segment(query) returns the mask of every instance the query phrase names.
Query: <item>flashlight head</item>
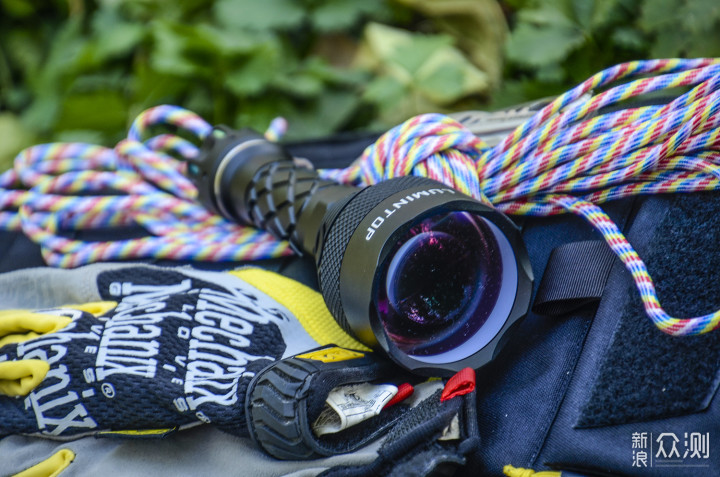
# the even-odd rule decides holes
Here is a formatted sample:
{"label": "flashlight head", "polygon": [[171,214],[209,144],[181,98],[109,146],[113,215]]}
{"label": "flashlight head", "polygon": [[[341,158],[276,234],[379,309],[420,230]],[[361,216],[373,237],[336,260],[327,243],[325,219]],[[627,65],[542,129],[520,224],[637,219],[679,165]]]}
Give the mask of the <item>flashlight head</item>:
{"label": "flashlight head", "polygon": [[532,274],[526,252],[517,227],[504,215],[461,193],[430,179],[405,177],[385,181],[361,191],[324,219],[325,239],[317,256],[319,281],[326,303],[341,326],[367,344],[383,350],[400,365],[416,373],[431,375],[450,375],[466,367],[478,368],[491,361],[506,340],[511,329],[527,312],[531,296]]}
{"label": "flashlight head", "polygon": [[425,375],[450,375],[466,367],[479,368],[493,359],[515,325],[526,313],[530,304],[532,273],[518,229],[507,217],[474,199],[433,180],[417,177],[391,179],[362,189],[323,179],[312,170],[298,167],[280,145],[270,143],[254,132],[216,128],[204,143],[200,154],[189,166],[188,171],[198,187],[200,198],[207,206],[231,220],[252,224],[290,242],[295,250],[312,253],[317,263],[320,288],[331,314],[344,329],[369,346],[379,348],[404,368]]}

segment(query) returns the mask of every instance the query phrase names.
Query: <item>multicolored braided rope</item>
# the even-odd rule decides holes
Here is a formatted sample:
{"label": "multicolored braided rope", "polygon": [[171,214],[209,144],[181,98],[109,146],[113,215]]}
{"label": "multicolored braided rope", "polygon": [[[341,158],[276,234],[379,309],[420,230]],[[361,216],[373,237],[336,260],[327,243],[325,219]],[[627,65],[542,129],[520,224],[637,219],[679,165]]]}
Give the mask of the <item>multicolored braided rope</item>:
{"label": "multicolored braided rope", "polygon": [[[718,190],[720,186],[720,59],[668,59],[624,63],[600,72],[547,105],[492,149],[455,120],[439,114],[420,115],[387,132],[347,169],[319,171],[323,177],[359,186],[409,174],[436,179],[509,214],[543,216],[570,212],[586,219],[603,237],[633,276],[649,318],[663,331],[672,335],[695,335],[720,327],[720,311],[688,320],[671,317],[662,309],[646,266],[618,228],[597,205],[607,201],[637,195]],[[167,133],[146,138],[152,130],[168,125],[182,130],[200,143],[211,130],[210,125],[189,111],[171,106],[160,106],[142,113],[131,127],[128,138],[112,149],[83,144],[49,144],[26,149],[16,159],[14,169],[0,176],[0,228],[22,231],[41,245],[44,257],[51,266],[72,267],[93,261],[150,257],[184,260],[243,260],[275,257],[291,253],[288,246],[263,232],[233,224],[207,212],[195,201],[196,189],[185,176],[185,161],[199,152],[195,143]],[[139,225],[149,232],[147,236],[110,242],[84,242],[68,237],[68,230]],[[676,98],[664,105],[628,106],[625,101],[663,90]],[[281,120],[275,121],[266,136],[275,141],[286,126]]]}
{"label": "multicolored braided rope", "polygon": [[[22,231],[41,246],[43,256],[48,264],[60,267],[73,267],[97,261],[154,257],[181,260],[225,261],[258,259],[291,254],[288,247],[267,233],[231,223],[209,212],[195,200],[198,191],[185,174],[186,163],[181,160],[197,155],[198,146],[176,135],[163,134],[143,140],[151,129],[160,126],[177,128],[201,142],[213,127],[192,112],[173,106],[160,106],[146,111],[136,119],[129,131],[128,137],[112,149],[86,144],[48,144],[35,146],[21,152],[15,160],[14,168],[0,175],[0,228]],[[72,239],[69,232],[76,230],[139,225],[149,232],[145,236],[113,241],[95,242]],[[282,133],[282,123],[277,123],[269,132],[276,137]]]}

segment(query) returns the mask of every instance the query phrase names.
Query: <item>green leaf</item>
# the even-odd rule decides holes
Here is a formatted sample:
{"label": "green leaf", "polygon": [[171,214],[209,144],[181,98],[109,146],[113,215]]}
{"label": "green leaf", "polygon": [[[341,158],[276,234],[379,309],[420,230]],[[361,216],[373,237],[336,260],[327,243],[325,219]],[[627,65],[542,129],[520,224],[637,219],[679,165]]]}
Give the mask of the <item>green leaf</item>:
{"label": "green leaf", "polygon": [[281,72],[283,57],[280,44],[276,41],[272,41],[266,43],[260,48],[253,53],[251,57],[231,71],[225,77],[225,85],[232,92],[240,96],[254,95],[266,89],[273,80]]}
{"label": "green leaf", "polygon": [[351,91],[333,90],[327,90],[322,96],[318,97],[317,101],[297,107],[291,111],[287,111],[282,114],[288,121],[289,125],[287,139],[306,137],[312,137],[317,138],[325,136],[338,129],[349,119],[359,104],[359,97]]}
{"label": "green leaf", "polygon": [[25,18],[30,16],[34,13],[36,8],[33,1],[29,0],[2,0],[0,3],[0,7],[10,16],[17,18]]}
{"label": "green leaf", "polygon": [[650,49],[651,56],[656,57],[683,56],[713,56],[718,54],[717,39],[717,32],[720,25],[720,6],[715,1],[697,0],[657,0],[653,2],[646,2],[643,6],[639,24],[643,31],[655,35],[655,40]]}
{"label": "green leaf", "polygon": [[5,43],[2,48],[7,55],[9,62],[20,70],[25,77],[30,77],[36,73],[40,68],[43,62],[43,52],[41,43],[34,32],[30,30],[20,29],[8,31],[6,36],[4,36]]}
{"label": "green leaf", "polygon": [[169,3],[165,0],[101,0],[104,7],[115,8],[122,12],[125,18],[142,23],[154,20],[165,20],[174,22],[191,23],[196,23],[201,20],[206,20],[207,12],[210,6],[208,0],[185,0]]}
{"label": "green leaf", "polygon": [[565,72],[563,68],[558,64],[554,64],[546,65],[538,68],[536,77],[538,81],[545,83],[558,83],[562,82],[565,78]]}
{"label": "green leaf", "polygon": [[80,19],[71,17],[58,31],[54,38],[46,60],[43,66],[43,70],[48,72],[49,75],[54,76],[59,74],[66,75],[72,75],[71,68],[75,66],[75,63],[84,49],[86,40],[82,34],[82,24]]}
{"label": "green leaf", "polygon": [[402,68],[410,75],[414,75],[424,66],[428,59],[439,52],[448,51],[448,47],[452,44],[452,40],[449,36],[443,35],[415,35],[406,37],[410,41],[398,43],[394,51],[385,58],[386,61]]}
{"label": "green leaf", "polygon": [[133,107],[132,113],[137,114],[148,107],[165,103],[178,103],[180,98],[184,96],[188,89],[202,87],[189,80],[183,80],[173,75],[164,73],[152,68],[148,61],[138,61],[128,84],[128,88],[132,99]]}
{"label": "green leaf", "polygon": [[573,0],[572,5],[573,14],[576,24],[585,30],[590,30],[598,3],[604,3],[609,4],[612,0]]}
{"label": "green leaf", "polygon": [[54,135],[53,140],[59,142],[78,142],[90,144],[103,144],[107,137],[102,133],[93,129],[78,129],[76,130],[66,130],[58,132]]}
{"label": "green leaf", "polygon": [[54,36],[49,50],[37,70],[33,72],[26,78],[32,89],[39,97],[43,96],[47,100],[57,102],[56,98],[50,98],[60,93],[70,80],[76,75],[81,58],[86,45],[86,41],[81,34],[82,28],[80,20],[76,18],[72,18],[62,25]]}
{"label": "green leaf", "polygon": [[367,86],[363,95],[363,99],[375,104],[381,108],[394,109],[398,102],[408,94],[408,87],[393,77],[383,76],[372,79]]}
{"label": "green leaf", "polygon": [[147,28],[139,23],[126,22],[117,12],[114,8],[102,8],[97,11],[92,20],[93,33],[95,38],[93,51],[96,61],[102,61],[122,56],[132,51],[141,42],[145,35]]}
{"label": "green leaf", "polygon": [[308,58],[304,64],[304,69],[307,73],[312,75],[322,81],[334,85],[341,85],[351,87],[357,85],[366,83],[369,76],[368,72],[358,68],[353,69],[337,68],[330,65],[322,58],[313,56]]}
{"label": "green leaf", "polygon": [[383,65],[391,75],[403,82],[411,83],[412,77],[428,58],[440,49],[451,44],[453,40],[447,35],[430,35],[414,34],[398,29],[371,22],[365,29],[364,40],[376,62]]}
{"label": "green leaf", "polygon": [[151,57],[151,65],[160,72],[187,77],[193,77],[204,76],[211,79],[216,73],[213,67],[217,56],[215,45],[205,30],[197,26],[184,25],[165,21],[154,22],[152,29],[155,41],[155,45]]}
{"label": "green leaf", "polygon": [[362,98],[377,107],[378,117],[370,126],[376,129],[388,129],[418,114],[431,111],[436,112],[442,112],[440,107],[432,103],[415,90],[393,78],[387,77],[380,77],[370,82]]}
{"label": "green leaf", "polygon": [[296,73],[298,74],[280,75],[272,79],[272,86],[290,95],[302,98],[309,98],[319,96],[323,91],[323,82],[318,78],[310,74]]}
{"label": "green leaf", "polygon": [[267,31],[256,31],[244,30],[235,28],[231,29],[225,29],[209,24],[198,25],[198,28],[207,39],[214,44],[218,54],[222,56],[248,55],[268,41],[272,41],[274,37],[272,33]]}
{"label": "green leaf", "polygon": [[[639,9],[640,3],[634,0],[629,2],[624,0],[594,0],[592,16],[589,26],[593,29],[604,28],[608,27],[616,29],[619,25],[628,21],[636,21],[637,10]],[[582,1],[576,0],[576,3]]]}
{"label": "green leaf", "polygon": [[695,34],[700,33],[709,32],[718,27],[718,21],[720,18],[720,3],[716,0],[687,0],[682,7],[680,16],[683,20],[683,24],[689,32]]}
{"label": "green leaf", "polygon": [[204,84],[200,86],[185,88],[184,90],[182,106],[187,109],[194,112],[214,124],[221,123],[227,123],[229,119],[225,110],[225,106],[227,102],[226,98],[222,95],[210,90],[209,85]]}
{"label": "green leaf", "polygon": [[4,139],[0,143],[0,172],[7,170],[12,166],[12,161],[17,154],[25,148],[31,146],[34,142],[34,138],[32,134],[16,115],[6,112],[0,113],[0,137]]}
{"label": "green leaf", "polygon": [[30,106],[22,112],[21,118],[23,123],[27,128],[40,133],[47,133],[51,131],[54,126],[61,107],[59,94],[51,90],[38,92],[34,100]]}
{"label": "green leaf", "polygon": [[98,55],[102,58],[113,58],[125,55],[137,47],[145,35],[145,28],[141,25],[129,23],[119,23],[105,31],[99,38],[97,43]]}
{"label": "green leaf", "polygon": [[249,127],[261,132],[265,131],[273,119],[279,116],[287,117],[293,114],[296,108],[292,101],[288,98],[284,96],[274,94],[272,95],[267,95],[247,101],[242,101],[235,119],[234,127],[238,128],[243,127]]}
{"label": "green leaf", "polygon": [[122,96],[117,91],[95,91],[97,92],[70,95],[62,104],[58,124],[58,130],[96,130],[109,133],[125,130],[127,121],[127,107]]}
{"label": "green leaf", "polygon": [[364,61],[382,77],[389,77],[386,79],[373,81],[366,90],[365,99],[376,103],[384,120],[401,121],[413,115],[432,110],[437,111],[465,97],[486,92],[489,88],[488,77],[452,46],[452,39],[446,35],[428,35],[416,34],[377,24],[371,24],[366,27],[364,43]]}
{"label": "green leaf", "polygon": [[501,91],[492,97],[487,110],[494,110],[503,109],[533,100],[545,97],[551,96],[557,92],[562,92],[564,88],[554,85],[549,85],[538,80],[525,78],[520,80],[511,79],[503,83]]}
{"label": "green leaf", "polygon": [[715,28],[710,31],[703,34],[702,37],[703,42],[698,40],[689,43],[686,48],[685,52],[687,56],[691,58],[696,57],[720,57],[720,29]]}
{"label": "green leaf", "polygon": [[646,47],[646,40],[642,32],[634,28],[627,27],[625,28],[621,27],[614,30],[611,35],[614,44],[627,49],[640,50]]}
{"label": "green leaf", "polygon": [[488,90],[489,84],[487,75],[468,62],[456,49],[446,47],[441,49],[431,56],[427,60],[418,71],[414,83],[420,93],[432,102],[440,105],[447,106],[465,96],[484,93]]}
{"label": "green leaf", "polygon": [[25,85],[15,86],[15,87],[6,89],[1,97],[5,102],[7,109],[14,111],[18,111],[25,107],[32,99],[31,93]]}
{"label": "green leaf", "polygon": [[537,8],[532,9],[522,10],[518,13],[519,24],[530,24],[539,27],[554,27],[567,29],[576,27],[576,22],[566,12],[559,8],[557,4],[552,3],[547,5],[543,5]]}
{"label": "green leaf", "polygon": [[449,35],[453,38],[455,46],[464,53],[472,63],[487,75],[493,86],[498,86],[501,80],[503,67],[504,44],[508,31],[505,15],[499,3],[495,0],[398,0],[403,4],[416,10],[430,19],[438,31]]}
{"label": "green leaf", "polygon": [[153,68],[159,72],[181,76],[193,76],[195,72],[195,65],[186,59],[183,52],[183,42],[168,26],[160,24],[153,29],[155,44],[151,57],[151,63]]}
{"label": "green leaf", "polygon": [[533,67],[539,67],[563,60],[573,51],[582,45],[585,39],[581,31],[573,28],[540,28],[522,23],[513,31],[506,48],[508,58],[520,64]]}
{"label": "green leaf", "polygon": [[72,80],[68,89],[74,92],[92,92],[100,90],[108,90],[123,91],[127,86],[129,78],[122,68],[116,66],[114,67],[107,67],[95,73],[88,73],[79,75]]}
{"label": "green leaf", "polygon": [[293,0],[218,0],[214,6],[214,15],[217,22],[228,28],[243,28],[255,30],[278,29],[286,29],[299,26],[305,20],[305,13],[300,3]]}
{"label": "green leaf", "polygon": [[651,32],[659,31],[668,27],[676,26],[676,18],[669,13],[676,12],[681,8],[682,0],[655,0],[651,1],[646,1],[643,5],[638,25],[646,31]]}
{"label": "green leaf", "polygon": [[688,41],[687,33],[678,28],[665,28],[658,32],[650,52],[653,58],[665,58],[682,56]]}
{"label": "green leaf", "polygon": [[313,26],[319,30],[324,32],[333,31],[342,31],[352,27],[358,23],[365,16],[371,16],[376,19],[379,16],[387,16],[381,14],[387,7],[387,3],[380,0],[332,0],[320,3],[310,15],[310,19]]}

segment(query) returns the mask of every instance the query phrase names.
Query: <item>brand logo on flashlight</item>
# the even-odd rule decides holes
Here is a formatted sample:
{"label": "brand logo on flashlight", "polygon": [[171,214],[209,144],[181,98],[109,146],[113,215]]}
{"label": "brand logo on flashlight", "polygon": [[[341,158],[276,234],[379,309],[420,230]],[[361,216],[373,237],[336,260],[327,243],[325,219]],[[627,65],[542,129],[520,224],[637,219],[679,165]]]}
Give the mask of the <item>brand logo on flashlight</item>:
{"label": "brand logo on flashlight", "polygon": [[368,228],[366,237],[366,241],[369,241],[373,236],[375,232],[385,221],[389,217],[402,207],[410,202],[420,199],[424,196],[428,196],[438,194],[442,194],[446,193],[455,194],[455,190],[448,188],[439,189],[433,188],[411,193],[398,201],[393,203],[391,208],[386,208],[384,211],[384,216],[380,215],[376,217]]}

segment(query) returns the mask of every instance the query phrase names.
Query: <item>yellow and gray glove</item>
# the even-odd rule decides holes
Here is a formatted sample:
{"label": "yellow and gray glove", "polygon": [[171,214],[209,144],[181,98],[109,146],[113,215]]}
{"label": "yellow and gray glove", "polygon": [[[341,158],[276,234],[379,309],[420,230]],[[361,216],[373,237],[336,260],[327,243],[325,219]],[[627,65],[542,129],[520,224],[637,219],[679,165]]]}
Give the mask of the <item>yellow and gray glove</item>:
{"label": "yellow and gray glove", "polygon": [[360,350],[367,349],[343,332],[330,315],[318,293],[288,278],[261,269],[249,268],[227,273],[139,266],[107,268],[96,275],[98,301],[46,309],[0,311],[0,435],[25,434],[67,438],[89,434],[162,435],[172,430],[208,422],[234,435],[248,435],[244,409],[246,388],[253,377],[273,362],[329,343]]}

